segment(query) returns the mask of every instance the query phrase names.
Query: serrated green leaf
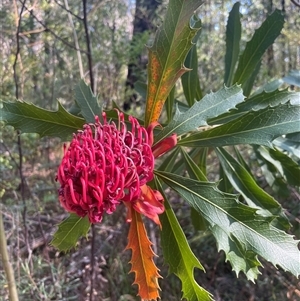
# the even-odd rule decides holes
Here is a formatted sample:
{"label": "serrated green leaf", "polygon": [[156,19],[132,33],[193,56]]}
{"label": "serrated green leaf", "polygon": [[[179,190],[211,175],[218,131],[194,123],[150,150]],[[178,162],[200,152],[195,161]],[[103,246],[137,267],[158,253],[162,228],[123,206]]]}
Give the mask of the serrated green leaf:
{"label": "serrated green leaf", "polygon": [[[218,190],[216,183],[202,182],[197,181],[166,172],[155,171],[155,174],[169,186],[173,189],[194,208],[201,213],[210,225],[212,232],[218,239],[217,244],[222,247],[227,246],[226,254],[234,252],[234,258],[240,257],[240,262],[230,262],[237,274],[241,271],[244,271],[249,279],[253,280],[257,277],[259,263],[254,255],[259,255],[275,265],[281,266],[284,270],[289,271],[297,277],[300,273],[300,266],[298,245],[298,241],[294,240],[292,236],[279,229],[271,225],[272,218],[263,217],[257,214],[257,210],[240,203],[235,195],[224,193]],[[224,232],[222,236],[216,234],[220,229]],[[235,247],[230,247],[233,242]],[[235,244],[239,241],[239,245]]]}
{"label": "serrated green leaf", "polygon": [[298,186],[300,186],[300,166],[293,160],[287,155],[275,149],[268,149],[264,147],[260,146],[257,150],[261,155],[263,157],[268,161],[273,164],[281,175],[286,180],[289,185]]}
{"label": "serrated green leaf", "polygon": [[266,181],[272,190],[277,194],[283,197],[288,197],[290,194],[290,189],[289,189],[287,184],[277,171],[276,167],[262,156],[261,155],[259,151],[257,146],[254,146],[254,150],[258,161],[259,162],[261,171]]}
{"label": "serrated green leaf", "polygon": [[[194,45],[193,46],[190,50],[185,60],[184,66],[187,68],[191,69],[190,71],[183,74],[181,78],[182,85],[184,94],[187,102],[190,108],[196,101],[202,99],[202,92],[200,86],[199,78],[198,73],[198,64],[197,49],[197,45],[196,43],[200,35],[201,31],[202,30],[199,30],[193,40]],[[195,27],[200,28],[201,28],[201,20],[198,20]]]}
{"label": "serrated green leaf", "polygon": [[290,85],[296,86],[300,87],[300,70],[291,70],[287,76],[283,78],[284,81]]}
{"label": "serrated green leaf", "polygon": [[265,108],[269,106],[273,107],[282,104],[289,102],[293,105],[300,105],[300,93],[298,92],[288,91],[288,89],[283,90],[275,90],[270,92],[264,91],[248,98],[244,102],[237,104],[236,108],[229,112],[221,115],[215,118],[209,120],[209,125],[216,124],[222,124],[237,118],[243,115],[247,112],[252,110],[257,111]]}
{"label": "serrated green leaf", "polygon": [[290,90],[286,89],[284,90],[276,90],[269,92],[264,91],[261,93],[249,98],[244,102],[240,104],[237,105],[237,107],[238,111],[243,112],[253,110],[255,111],[263,109],[269,106],[273,107],[282,104],[289,102],[293,105],[300,105],[300,93],[298,92],[288,91]]}
{"label": "serrated green leaf", "polygon": [[230,86],[232,84],[232,80],[236,64],[239,58],[240,46],[239,47],[241,36],[241,25],[240,16],[241,16],[239,11],[240,3],[236,2],[233,7],[229,15],[226,30],[226,44],[225,65],[225,69],[224,82],[226,86]]}
{"label": "serrated green leaf", "polygon": [[207,119],[217,116],[226,112],[235,107],[239,103],[243,101],[244,99],[241,88],[237,86],[233,86],[229,88],[224,87],[218,91],[214,93],[207,94],[201,101],[195,103],[190,109],[183,113],[182,113],[177,109],[175,115],[173,119],[155,138],[155,144],[174,133],[176,133],[178,136],[189,132],[197,129],[198,127],[207,125]]}
{"label": "serrated green leaf", "polygon": [[216,239],[218,246],[218,251],[223,250],[226,257],[226,261],[230,262],[233,270],[235,270],[237,277],[241,271],[245,274],[248,280],[254,281],[260,273],[258,268],[262,266],[260,262],[257,257],[258,257],[256,253],[250,250],[245,250],[242,243],[233,235],[229,237],[226,231],[224,231],[219,225],[214,225],[211,230],[213,234]]}
{"label": "serrated green leaf", "polygon": [[298,158],[300,159],[300,142],[296,142],[287,138],[279,137],[273,141],[273,145],[292,154]]}
{"label": "serrated green leaf", "polygon": [[252,98],[253,97],[258,94],[265,92],[269,93],[279,89],[283,84],[285,82],[281,79],[277,79],[273,80],[264,84],[252,93],[250,97]]}
{"label": "serrated green leaf", "polygon": [[247,43],[244,51],[239,60],[238,66],[234,78],[233,83],[238,83],[244,85],[256,68],[264,53],[268,48],[273,43],[280,33],[283,27],[284,23],[284,17],[281,11],[276,9],[272,14],[268,16],[261,26],[255,32],[251,40]]}
{"label": "serrated green leaf", "polygon": [[252,111],[236,119],[218,127],[191,135],[178,141],[178,145],[184,146],[195,147],[211,146],[218,147],[227,145],[246,144],[257,144],[272,147],[271,142],[278,136],[299,131],[300,127],[300,106],[294,106],[288,103],[274,107],[270,107],[257,111]]}
{"label": "serrated green leaf", "polygon": [[90,224],[87,216],[83,218],[75,214],[70,214],[70,216],[58,225],[58,229],[55,234],[50,244],[57,248],[60,251],[67,252],[72,248],[76,246],[78,239],[83,236],[86,236],[90,228]]}
{"label": "serrated green leaf", "polygon": [[288,230],[290,226],[289,222],[280,204],[271,196],[262,189],[255,181],[251,174],[236,160],[224,149],[220,148],[216,148],[216,153],[226,175],[229,180],[233,186],[244,198],[250,207],[257,208],[260,215],[274,217],[273,224],[274,224],[276,220],[276,226],[280,226],[281,230]]}
{"label": "serrated green leaf", "polygon": [[8,102],[3,102],[3,106],[1,118],[6,124],[10,125],[24,133],[38,133],[41,137],[48,136],[61,138],[62,140],[66,140],[79,129],[81,129],[84,123],[84,119],[74,116],[66,111],[58,101],[58,111],[51,111],[43,109],[32,104],[20,101],[17,101],[12,103]]}
{"label": "serrated green leaf", "polygon": [[165,212],[159,216],[162,225],[161,240],[162,249],[165,262],[169,265],[169,273],[173,273],[178,276],[181,281],[182,285],[183,298],[185,298],[189,301],[209,301],[213,300],[211,294],[205,290],[198,284],[194,278],[194,269],[197,268],[204,271],[203,267],[190,248],[182,229],[175,215],[166,198],[165,199]]}
{"label": "serrated green leaf", "polygon": [[152,121],[157,121],[159,117],[166,99],[178,78],[187,71],[183,64],[186,56],[192,46],[192,41],[199,28],[195,27],[196,23],[195,18],[191,17],[202,2],[201,0],[170,0],[163,24],[159,28],[156,34],[153,45],[149,48],[148,81],[145,120],[145,125],[148,126]]}
{"label": "serrated green leaf", "polygon": [[86,84],[84,80],[80,80],[80,81],[75,87],[75,98],[76,102],[80,108],[81,113],[87,123],[94,123],[95,121],[95,115],[99,116],[101,118],[102,109],[100,107],[98,103],[97,97],[94,95],[90,87]]}

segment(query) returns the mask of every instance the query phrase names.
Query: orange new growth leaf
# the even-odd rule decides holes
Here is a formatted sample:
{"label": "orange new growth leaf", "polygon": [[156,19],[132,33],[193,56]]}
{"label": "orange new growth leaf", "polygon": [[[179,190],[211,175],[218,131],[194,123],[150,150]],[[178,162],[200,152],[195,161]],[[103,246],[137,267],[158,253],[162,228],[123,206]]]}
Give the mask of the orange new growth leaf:
{"label": "orange new growth leaf", "polygon": [[155,264],[153,260],[154,253],[151,247],[152,244],[148,237],[140,214],[130,207],[132,220],[131,221],[128,237],[128,244],[126,249],[132,249],[132,257],[130,262],[132,266],[130,272],[135,272],[135,279],[134,284],[138,284],[138,294],[143,301],[150,300],[156,300],[160,297],[159,294],[159,289],[158,278],[161,278],[159,271]]}

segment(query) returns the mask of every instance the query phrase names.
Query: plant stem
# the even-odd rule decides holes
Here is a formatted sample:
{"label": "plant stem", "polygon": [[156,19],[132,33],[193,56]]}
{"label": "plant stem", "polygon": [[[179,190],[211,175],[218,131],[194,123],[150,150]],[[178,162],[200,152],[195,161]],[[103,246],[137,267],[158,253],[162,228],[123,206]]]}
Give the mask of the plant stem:
{"label": "plant stem", "polygon": [[4,228],[3,220],[2,216],[2,212],[0,210],[0,254],[2,259],[4,270],[5,272],[8,285],[9,293],[9,300],[12,301],[19,301],[18,296],[15,279],[14,276],[14,272],[11,264],[9,260],[9,255],[8,257],[6,238]]}

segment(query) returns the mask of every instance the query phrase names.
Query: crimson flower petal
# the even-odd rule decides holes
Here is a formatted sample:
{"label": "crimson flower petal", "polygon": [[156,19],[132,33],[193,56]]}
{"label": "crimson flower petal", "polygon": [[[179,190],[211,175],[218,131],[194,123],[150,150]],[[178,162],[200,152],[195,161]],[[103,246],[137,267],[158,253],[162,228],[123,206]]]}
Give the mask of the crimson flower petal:
{"label": "crimson flower petal", "polygon": [[152,152],[155,158],[156,158],[164,154],[176,146],[177,142],[177,136],[178,135],[174,134],[169,137],[168,137],[161,141],[153,147],[152,148]]}
{"label": "crimson flower petal", "polygon": [[164,199],[159,191],[153,190],[152,190],[149,186],[145,185],[141,187],[141,194],[140,198],[133,202],[133,208],[138,212],[146,216],[151,219],[157,224],[161,227],[160,220],[159,222],[158,214],[160,214],[164,212],[164,207],[163,203]]}

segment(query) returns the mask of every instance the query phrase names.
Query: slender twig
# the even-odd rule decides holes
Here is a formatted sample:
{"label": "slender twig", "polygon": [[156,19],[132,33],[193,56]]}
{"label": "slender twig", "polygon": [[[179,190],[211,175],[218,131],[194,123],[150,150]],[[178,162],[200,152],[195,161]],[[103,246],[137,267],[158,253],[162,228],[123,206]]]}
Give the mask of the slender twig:
{"label": "slender twig", "polygon": [[[24,5],[25,8],[29,13],[38,23],[44,27],[46,32],[50,32],[55,38],[59,40],[66,45],[71,48],[81,52],[84,53],[86,53],[86,51],[79,49],[78,48],[67,41],[59,36],[52,30],[43,22],[38,19],[34,14],[32,10],[31,10],[26,6]],[[18,1],[22,3],[22,1],[20,0]]]}
{"label": "slender twig", "polygon": [[91,88],[94,93],[94,82],[92,60],[91,46],[89,32],[88,28],[87,15],[86,0],[83,0],[83,20],[85,32],[87,48],[87,54],[89,71],[90,83]]}
{"label": "slender twig", "polygon": [[10,150],[5,144],[2,140],[1,143],[5,149],[6,152],[8,152],[9,156],[14,164],[16,165],[17,169],[19,169],[19,167],[18,163],[14,157],[13,156]]}
{"label": "slender twig", "polygon": [[[68,2],[67,0],[64,0],[65,6],[67,9],[69,21],[73,32],[74,40],[76,48],[80,50],[79,45],[77,34],[74,25],[72,17],[72,14],[70,12]],[[76,50],[77,54],[78,62],[79,66],[80,76],[82,78],[84,77],[83,64],[82,66],[81,52],[78,50]]]}
{"label": "slender twig", "polygon": [[[22,214],[23,222],[25,237],[25,242],[28,252],[29,256],[31,255],[30,251],[30,247],[28,239],[28,231],[26,219],[27,219],[27,208],[25,194],[25,184],[26,186],[25,179],[23,173],[23,157],[22,146],[21,135],[20,131],[17,131],[17,141],[19,157],[18,169],[21,182],[20,184],[22,203],[23,201],[23,209]],[[23,1],[25,2],[21,2],[22,6],[19,14],[18,19],[16,34],[16,43],[17,47],[16,51],[15,58],[13,65],[13,72],[15,84],[15,95],[16,99],[19,99],[19,95],[17,69],[16,71],[17,66],[18,58],[20,55],[20,38],[19,34],[20,32],[22,15],[24,11],[25,7],[26,0]]]}
{"label": "slender twig", "polygon": [[19,36],[21,24],[21,19],[25,6],[25,4],[26,0],[23,1],[25,2],[21,2],[22,4],[21,10],[18,17],[15,18],[18,18],[17,24],[16,37],[16,52],[14,61],[13,66],[13,74],[15,83],[15,87],[16,91],[15,90],[15,95],[18,100],[19,96],[18,83],[18,78],[16,70],[17,67],[18,57],[20,54],[20,41]]}
{"label": "slender twig", "polygon": [[4,225],[2,216],[2,212],[0,209],[0,254],[2,258],[2,262],[8,284],[9,294],[9,300],[12,301],[18,301],[18,295],[14,276],[14,272],[9,259],[7,248],[7,244],[5,234]]}
{"label": "slender twig", "polygon": [[20,32],[19,35],[21,36],[25,36],[33,34],[42,33],[40,32],[44,32],[47,30],[44,28],[37,28],[39,29],[29,30],[31,31]]}
{"label": "slender twig", "polygon": [[[83,21],[84,25],[86,42],[87,48],[87,53],[89,72],[91,90],[94,92],[94,87],[95,89],[94,82],[93,70],[92,61],[92,56],[90,39],[88,27],[87,17],[87,13],[86,0],[82,0],[83,6]],[[95,263],[95,248],[96,230],[94,224],[92,224],[91,229],[92,233],[91,242],[91,250],[90,259],[91,265],[90,278],[91,282],[90,291],[90,296],[88,300],[93,301],[94,291],[94,275],[95,271],[94,267]]]}
{"label": "slender twig", "polygon": [[89,301],[93,301],[94,299],[94,275],[95,271],[94,267],[95,263],[95,243],[96,233],[95,226],[96,225],[92,224],[91,229],[91,233],[92,237],[91,238],[91,251],[90,266],[91,264],[90,278],[91,282],[90,283],[90,294]]}
{"label": "slender twig", "polygon": [[76,18],[81,21],[84,21],[82,20],[84,19],[79,16],[73,13],[65,3],[65,6],[64,6],[58,2],[59,1],[54,0],[55,3],[67,12]]}
{"label": "slender twig", "polygon": [[297,6],[300,7],[300,2],[296,2],[295,0],[291,0],[292,3]]}

